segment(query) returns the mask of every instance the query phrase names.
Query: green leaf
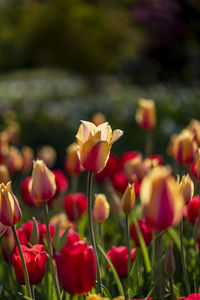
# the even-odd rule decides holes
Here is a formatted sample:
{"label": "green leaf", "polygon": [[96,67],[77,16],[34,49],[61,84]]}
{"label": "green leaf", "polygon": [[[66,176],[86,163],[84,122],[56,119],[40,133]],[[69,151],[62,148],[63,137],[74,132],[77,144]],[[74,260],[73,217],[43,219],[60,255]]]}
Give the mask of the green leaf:
{"label": "green leaf", "polygon": [[30,242],[33,246],[34,245],[38,244],[39,240],[39,236],[38,225],[36,220],[34,216],[32,219],[33,219],[33,227],[30,238]]}
{"label": "green leaf", "polygon": [[6,233],[8,229],[7,227],[0,235],[0,240],[3,238]]}
{"label": "green leaf", "polygon": [[112,297],[108,289],[102,284],[101,287],[102,287],[102,291],[105,297],[106,297],[110,299],[112,299]]}
{"label": "green leaf", "polygon": [[55,249],[59,252],[60,252],[60,251],[64,246],[67,240],[68,233],[70,229],[70,225],[65,231],[61,237],[59,237],[59,239]]}

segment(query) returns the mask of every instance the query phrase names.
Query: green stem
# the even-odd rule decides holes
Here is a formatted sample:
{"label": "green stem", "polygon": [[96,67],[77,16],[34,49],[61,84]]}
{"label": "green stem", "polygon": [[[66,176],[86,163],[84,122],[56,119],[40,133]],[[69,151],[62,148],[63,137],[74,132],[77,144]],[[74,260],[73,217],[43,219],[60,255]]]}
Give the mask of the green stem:
{"label": "green stem", "polygon": [[108,265],[109,265],[111,270],[113,274],[113,276],[117,285],[120,295],[121,296],[125,296],[124,293],[122,285],[118,275],[111,261],[108,257],[105,252],[99,244],[97,246],[100,252],[106,261]]}
{"label": "green stem", "polygon": [[190,293],[191,294],[189,283],[187,271],[186,262],[185,254],[184,250],[183,241],[183,219],[181,219],[180,226],[180,239],[181,251],[180,251],[181,253],[181,257],[183,273],[186,289],[187,297]]}
{"label": "green stem", "polygon": [[104,245],[103,232],[103,224],[99,222],[98,224],[98,228],[99,236],[100,243],[103,249],[104,249]]}
{"label": "green stem", "polygon": [[173,278],[171,277],[169,278],[170,292],[171,296],[171,300],[176,300],[175,294],[174,293],[173,282]]}
{"label": "green stem", "polygon": [[157,299],[159,300],[163,300],[163,291],[162,276],[161,259],[161,241],[162,237],[161,234],[157,234],[155,242],[155,255],[156,265],[157,273],[156,271],[157,277]]}
{"label": "green stem", "polygon": [[32,300],[32,296],[30,284],[28,273],[26,265],[23,254],[19,240],[16,230],[15,225],[14,226],[13,224],[12,229],[15,239],[19,253],[22,264],[23,270],[25,281],[27,292],[28,298],[29,296]]}
{"label": "green stem", "polygon": [[48,211],[48,207],[47,202],[43,202],[44,217],[45,221],[46,229],[47,241],[49,257],[50,267],[51,272],[54,285],[56,293],[57,299],[60,300],[61,300],[60,291],[57,275],[54,265],[53,258],[53,253],[51,241],[49,229]]}
{"label": "green stem", "polygon": [[92,189],[93,173],[89,172],[88,173],[87,189],[88,207],[88,221],[89,239],[91,244],[92,244],[94,251],[96,260],[97,268],[97,283],[98,293],[102,294],[102,290],[101,285],[102,285],[101,278],[100,268],[99,261],[97,253],[97,249],[96,244],[94,233],[92,217]]}
{"label": "green stem", "polygon": [[129,290],[131,285],[130,280],[131,264],[131,257],[130,240],[130,233],[129,220],[129,216],[130,215],[126,214],[126,231],[127,247],[128,257],[127,272],[128,278],[127,276],[128,280],[128,289],[127,294],[129,300]]}
{"label": "green stem", "polygon": [[35,300],[35,289],[34,285],[31,285],[32,294],[33,298],[33,300]]}
{"label": "green stem", "polygon": [[146,269],[147,273],[150,273],[151,271],[151,265],[148,252],[147,248],[142,235],[136,219],[134,218],[136,217],[133,217],[133,221],[136,231],[139,241],[141,249],[143,256]]}

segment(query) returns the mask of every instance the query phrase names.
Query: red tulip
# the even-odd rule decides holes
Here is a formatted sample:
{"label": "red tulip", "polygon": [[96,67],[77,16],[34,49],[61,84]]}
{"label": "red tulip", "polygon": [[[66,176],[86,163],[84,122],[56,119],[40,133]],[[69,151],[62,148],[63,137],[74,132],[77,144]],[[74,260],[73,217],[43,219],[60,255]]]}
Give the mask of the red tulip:
{"label": "red tulip", "polygon": [[155,162],[156,165],[162,165],[163,161],[163,157],[162,156],[157,154],[158,155],[151,155],[147,157],[152,160],[154,162]]}
{"label": "red tulip", "polygon": [[[146,245],[148,246],[151,242],[153,238],[152,232],[152,228],[143,220],[138,220],[137,222],[143,237]],[[134,224],[132,224],[131,227],[131,236],[134,241],[136,245],[136,246],[140,246],[139,240],[138,238]]]}
{"label": "red tulip", "polygon": [[[153,298],[149,298],[141,299],[134,299],[136,298],[130,300],[153,300]],[[181,297],[180,299],[182,299]]]}
{"label": "red tulip", "polygon": [[188,217],[190,224],[194,225],[196,220],[197,218],[198,220],[199,214],[199,207],[200,197],[198,196],[193,196],[192,200],[190,202],[187,207],[188,207]]}
{"label": "red tulip", "polygon": [[187,297],[183,297],[176,299],[179,300],[200,300],[200,293],[196,294],[191,294]]}
{"label": "red tulip", "polygon": [[[46,268],[47,253],[44,250],[44,245],[36,245],[31,248],[21,245],[23,246],[21,246],[28,272],[30,283],[31,284],[39,284],[42,280],[44,276]],[[24,275],[21,261],[19,253],[17,247],[16,249],[16,253],[12,253],[12,261],[17,279],[19,283],[24,285],[25,283]]]}
{"label": "red tulip", "polygon": [[123,171],[119,171],[115,173],[112,179],[112,182],[113,186],[117,192],[121,193],[122,194],[124,193],[127,187],[128,183],[127,179]]}
{"label": "red tulip", "polygon": [[108,178],[111,178],[117,170],[118,166],[118,159],[116,155],[110,154],[109,158],[104,169],[99,173],[97,173],[95,177],[98,182],[101,182]]}
{"label": "red tulip", "polygon": [[[127,267],[128,261],[128,253],[127,248],[126,246],[122,246],[118,247],[113,246],[108,252],[107,254],[116,270],[120,278],[125,278],[127,277],[128,269],[128,265]],[[131,264],[133,264],[133,261],[135,257],[136,251],[135,247],[134,249],[131,249]]]}
{"label": "red tulip", "polygon": [[26,179],[21,182],[21,193],[22,199],[24,202],[26,204],[30,206],[34,205],[34,199],[32,195],[32,179],[31,177],[27,177]]}
{"label": "red tulip", "polygon": [[133,159],[139,155],[140,155],[140,153],[135,151],[131,151],[129,152],[125,152],[120,158],[119,163],[119,167],[122,171],[124,168],[124,166],[126,162]]}
{"label": "red tulip", "polygon": [[68,180],[64,174],[61,170],[52,170],[52,172],[53,172],[55,176],[56,188],[56,192],[54,196],[55,197],[59,195],[59,194],[67,191],[69,183],[68,184]]}
{"label": "red tulip", "polygon": [[71,247],[65,247],[61,250],[60,255],[56,256],[55,255],[55,259],[57,266],[58,277],[63,287],[68,293],[73,295],[87,293],[94,287],[96,278],[96,263],[94,251],[91,246],[88,247],[86,242],[79,241],[72,244]]}
{"label": "red tulip", "polygon": [[79,219],[86,210],[87,208],[87,197],[82,193],[74,193],[72,194],[68,194],[65,199],[65,207],[66,213],[70,221],[74,221],[78,218]]}

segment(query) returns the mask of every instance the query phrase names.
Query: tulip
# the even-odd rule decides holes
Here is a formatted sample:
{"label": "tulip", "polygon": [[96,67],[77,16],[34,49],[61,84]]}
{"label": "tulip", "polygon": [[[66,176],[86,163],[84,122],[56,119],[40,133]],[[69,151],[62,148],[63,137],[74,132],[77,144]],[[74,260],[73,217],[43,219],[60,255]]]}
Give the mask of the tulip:
{"label": "tulip", "polygon": [[110,206],[107,200],[105,195],[103,194],[97,194],[95,197],[95,201],[93,211],[93,219],[97,222],[101,222],[99,223],[106,221],[108,219],[110,211]]}
{"label": "tulip", "polygon": [[9,143],[12,144],[17,144],[19,137],[20,126],[19,125],[16,121],[12,120],[6,129],[7,135],[8,133]]}
{"label": "tulip", "polygon": [[10,178],[9,172],[7,166],[5,165],[0,165],[0,182],[6,184],[7,184]]}
{"label": "tulip", "polygon": [[78,175],[83,171],[83,167],[81,166],[80,161],[77,154],[77,150],[78,146],[77,143],[74,143],[67,147],[66,152],[65,164],[65,168],[68,173],[72,175]]}
{"label": "tulip", "polygon": [[[39,284],[42,280],[44,276],[46,268],[47,252],[46,254],[44,245],[36,245],[31,248],[21,245],[23,246],[21,246],[28,272],[30,283],[31,284]],[[12,253],[12,261],[15,272],[16,277],[19,283],[23,285],[25,284],[25,281],[23,272],[22,265],[18,250],[16,248],[16,253]]]}
{"label": "tulip", "polygon": [[[128,254],[127,247],[123,246],[117,247],[113,246],[108,252],[107,255],[110,259],[117,272],[119,277],[122,278],[126,278],[128,274]],[[136,251],[136,249],[131,249],[131,266],[133,263],[133,261],[135,257]]]}
{"label": "tulip", "polygon": [[7,226],[12,226],[18,223],[21,219],[22,215],[20,207],[17,199],[13,193],[11,187],[11,182],[9,182],[5,185],[2,183],[0,186],[0,222],[3,224]]}
{"label": "tulip", "polygon": [[106,179],[110,178],[111,179],[113,175],[114,175],[118,168],[118,159],[116,155],[110,154],[110,155],[105,167],[100,173],[96,174],[96,176],[95,177],[98,182],[102,182]]}
{"label": "tulip", "polygon": [[45,146],[44,146],[38,151],[37,156],[40,160],[44,161],[44,162],[47,166],[49,168],[53,167],[54,164],[56,159],[56,152],[54,148],[51,146],[47,145]]}
{"label": "tulip", "polygon": [[145,130],[153,130],[156,125],[156,115],[155,104],[153,100],[140,99],[138,103],[139,105],[139,107],[137,111],[136,112],[136,121],[141,128]]}
{"label": "tulip", "polygon": [[65,193],[67,190],[69,185],[68,180],[64,174],[61,170],[52,170],[52,171],[55,176],[56,187],[56,191],[54,197],[58,196],[62,193]]}
{"label": "tulip", "polygon": [[[11,256],[16,246],[15,240],[13,234],[11,227],[8,227],[6,232],[1,240],[1,245],[3,257],[6,262],[9,263],[11,262]],[[3,226],[2,223],[1,226]]]}
{"label": "tulip", "polygon": [[135,203],[135,196],[134,185],[128,184],[128,185],[123,195],[122,200],[122,210],[126,215],[127,213],[127,215],[131,213],[134,207]]}
{"label": "tulip", "polygon": [[87,295],[86,300],[109,300],[109,298],[105,298],[95,294],[92,294],[88,296]]}
{"label": "tulip", "polygon": [[8,169],[13,173],[21,171],[23,164],[23,160],[20,150],[13,146],[10,146],[8,155],[7,160]]}
{"label": "tulip", "polygon": [[[126,176],[128,180],[128,182],[132,183],[136,181],[138,181],[140,182],[143,178],[149,171],[151,167],[151,160],[146,161],[146,163],[143,160],[141,155],[138,155],[138,156],[131,160],[125,163],[124,170]],[[150,163],[147,164],[147,161],[148,162]]]}
{"label": "tulip", "polygon": [[171,241],[168,246],[166,254],[165,259],[164,267],[165,273],[166,274],[168,278],[172,278],[174,276],[175,270],[175,260],[173,252],[173,244]]}
{"label": "tulip", "polygon": [[76,136],[78,145],[78,154],[81,164],[89,171],[94,173],[98,173],[103,170],[109,157],[110,150],[112,146],[112,144],[116,141],[123,135],[123,131],[119,130],[119,129],[112,132],[112,130],[108,123],[106,122],[96,127],[94,124],[86,121],[81,121],[81,124],[79,128],[78,132]]}
{"label": "tulip", "polygon": [[194,162],[192,164],[190,168],[190,172],[195,179],[199,181],[200,181],[200,149],[198,149],[198,151],[197,160]]}
{"label": "tulip", "polygon": [[162,165],[163,161],[163,157],[160,155],[151,155],[148,157],[152,162],[152,163],[154,166],[161,165]]}
{"label": "tulip", "polygon": [[[185,203],[186,206],[191,200],[194,194],[194,184],[189,175],[187,173],[187,176],[184,175],[182,178],[181,182],[180,183],[180,192],[182,193]],[[178,178],[178,182],[179,184],[179,180]]]}
{"label": "tulip", "polygon": [[193,197],[189,204],[188,205],[188,218],[191,225],[194,225],[196,221],[199,217],[199,210],[200,200],[200,196],[193,196]]}
{"label": "tulip", "polygon": [[4,157],[6,157],[9,151],[9,143],[8,136],[7,132],[4,131],[0,133],[0,154]]}
{"label": "tulip", "polygon": [[[153,238],[152,229],[150,225],[144,220],[137,220],[138,225],[140,229],[142,235],[146,245],[147,247],[150,244]],[[131,236],[133,240],[137,247],[141,245],[140,244],[136,230],[134,224],[132,224],[131,227]]]}
{"label": "tulip", "polygon": [[49,223],[51,223],[49,224],[55,227],[56,227],[58,224],[60,229],[66,229],[70,226],[72,228],[74,227],[73,223],[70,222],[67,217],[65,213],[60,213],[55,215],[50,219]]}
{"label": "tulip", "polygon": [[24,146],[21,150],[23,161],[23,171],[28,172],[31,170],[32,166],[32,162],[34,157],[34,153],[31,147],[27,146]]}
{"label": "tulip", "polygon": [[128,185],[128,182],[126,177],[123,171],[120,171],[116,172],[112,178],[112,182],[114,189],[118,192],[122,194],[124,193]]}
{"label": "tulip", "polygon": [[200,293],[196,294],[191,294],[187,297],[183,297],[176,299],[179,300],[200,300]]}
{"label": "tulip", "polygon": [[193,137],[193,135],[189,130],[185,129],[174,139],[173,150],[173,155],[176,160],[181,164],[189,164],[193,162],[194,161],[197,150],[197,145]]}
{"label": "tulip", "polygon": [[106,118],[105,115],[99,112],[95,114],[92,116],[92,123],[93,123],[97,126],[98,126],[106,122]]}
{"label": "tulip", "polygon": [[50,171],[42,160],[38,160],[34,161],[32,176],[32,192],[34,197],[36,201],[36,203],[42,203],[43,201],[47,201],[52,198],[55,194],[56,190],[56,187],[55,176],[52,171]]}
{"label": "tulip", "polygon": [[131,160],[135,158],[140,155],[142,155],[138,152],[134,151],[129,151],[131,152],[126,152],[120,157],[119,164],[119,168],[120,170],[124,170],[124,167],[126,162]]}
{"label": "tulip", "polygon": [[200,121],[195,119],[192,119],[187,127],[187,128],[194,136],[194,140],[198,143],[196,144],[200,145]]}
{"label": "tulip", "polygon": [[162,166],[158,166],[152,170],[149,174],[145,176],[142,182],[141,186],[140,195],[141,201],[143,205],[145,218],[152,227],[160,231],[165,230],[169,227],[177,225],[180,221],[182,217],[182,211],[184,204],[184,200],[182,194],[180,193],[178,184],[172,176],[170,168]]}
{"label": "tulip", "polygon": [[26,205],[33,206],[35,203],[32,193],[32,179],[31,177],[27,177],[26,179],[21,182],[21,193],[22,199]]}
{"label": "tulip", "polygon": [[63,287],[68,293],[72,295],[83,294],[88,292],[94,287],[96,278],[96,270],[97,272],[95,256],[93,248],[90,246],[88,247],[86,242],[79,241],[72,244],[71,247],[64,247],[58,256],[55,256],[55,259],[57,267],[58,277]]}
{"label": "tulip", "polygon": [[64,199],[66,213],[70,221],[75,221],[75,220],[80,218],[87,209],[87,197],[82,193],[72,193],[74,194],[69,194],[65,197],[65,201]]}

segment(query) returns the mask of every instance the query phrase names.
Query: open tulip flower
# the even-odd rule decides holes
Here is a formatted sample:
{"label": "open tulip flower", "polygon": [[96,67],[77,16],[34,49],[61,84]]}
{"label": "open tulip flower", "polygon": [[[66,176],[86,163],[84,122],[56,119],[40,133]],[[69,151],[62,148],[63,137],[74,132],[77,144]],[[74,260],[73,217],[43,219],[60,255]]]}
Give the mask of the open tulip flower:
{"label": "open tulip flower", "polygon": [[79,128],[78,132],[76,136],[78,145],[78,155],[81,163],[85,169],[89,171],[94,173],[98,173],[103,170],[109,157],[110,150],[113,143],[119,139],[124,132],[118,129],[113,132],[109,124],[106,122],[96,127],[93,123],[85,121],[81,121],[81,124]]}

